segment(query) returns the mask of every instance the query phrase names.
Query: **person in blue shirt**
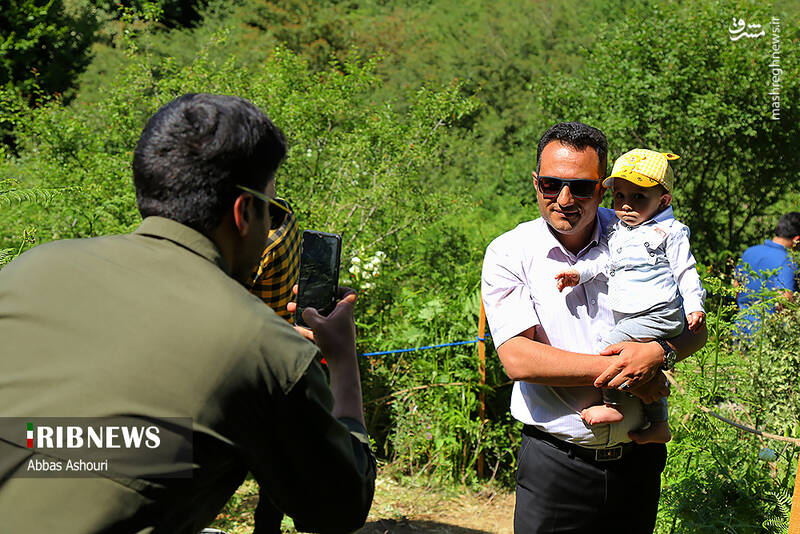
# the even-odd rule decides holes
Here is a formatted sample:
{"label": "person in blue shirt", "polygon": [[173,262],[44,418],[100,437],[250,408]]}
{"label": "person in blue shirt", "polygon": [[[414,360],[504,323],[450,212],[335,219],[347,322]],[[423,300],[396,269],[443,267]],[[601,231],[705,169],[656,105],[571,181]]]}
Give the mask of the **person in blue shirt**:
{"label": "person in blue shirt", "polygon": [[745,250],[735,271],[736,283],[741,289],[737,297],[737,303],[740,309],[740,314],[737,324],[740,339],[746,339],[752,336],[758,329],[762,313],[774,313],[775,305],[762,305],[764,290],[780,291],[783,296],[789,299],[793,298],[792,292],[798,291],[798,267],[788,251],[800,249],[800,212],[788,212],[781,217],[776,227],[774,237]]}

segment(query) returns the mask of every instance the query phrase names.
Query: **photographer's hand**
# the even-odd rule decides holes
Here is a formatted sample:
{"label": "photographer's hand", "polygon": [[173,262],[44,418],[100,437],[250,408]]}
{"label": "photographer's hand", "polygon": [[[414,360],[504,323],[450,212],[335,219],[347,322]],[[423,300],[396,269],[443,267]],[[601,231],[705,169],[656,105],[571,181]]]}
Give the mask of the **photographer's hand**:
{"label": "photographer's hand", "polygon": [[[357,298],[357,293],[351,288],[342,286],[338,289],[337,302],[337,308],[340,303],[346,301],[353,305]],[[296,325],[293,328],[304,337],[312,342],[316,342],[314,330],[310,328]],[[293,317],[297,307],[297,303],[291,301],[287,303],[287,310]],[[310,307],[303,311],[303,317],[307,324],[310,324],[305,314],[307,310],[312,310],[313,314],[325,320],[324,316],[319,315],[316,309]],[[292,288],[292,291],[296,296],[298,292],[298,286],[296,283]],[[318,344],[323,355],[327,356],[322,346]],[[329,317],[333,316],[336,310],[327,316]],[[352,317],[352,309],[351,314]]]}
{"label": "photographer's hand", "polygon": [[[293,328],[305,338],[313,342],[315,341],[313,332],[311,329],[304,327],[295,325]],[[286,308],[293,318],[297,307],[297,303],[292,301],[288,302]],[[296,296],[300,287],[296,284],[292,286],[292,293]]]}
{"label": "photographer's hand", "polygon": [[[304,337],[315,342],[326,360],[330,374],[330,385],[335,401],[333,415],[338,418],[347,417],[354,419],[364,425],[362,395],[355,343],[356,336],[353,309],[357,296],[354,290],[342,286],[339,290],[339,300],[333,311],[326,317],[321,315],[313,308],[308,308],[303,311],[303,318],[311,328],[295,327]],[[286,307],[292,314],[296,309],[296,303],[290,302]],[[292,290],[297,293],[297,285]]]}
{"label": "photographer's hand", "polygon": [[[354,290],[344,287],[339,289],[339,299],[333,311],[327,316],[320,315],[316,309],[309,307],[303,311],[303,318],[310,327],[310,335],[302,334],[316,343],[323,355],[328,361],[335,360],[342,355],[355,355],[355,336],[356,338],[353,310],[357,297]],[[302,327],[294,327],[298,330],[309,330]]]}

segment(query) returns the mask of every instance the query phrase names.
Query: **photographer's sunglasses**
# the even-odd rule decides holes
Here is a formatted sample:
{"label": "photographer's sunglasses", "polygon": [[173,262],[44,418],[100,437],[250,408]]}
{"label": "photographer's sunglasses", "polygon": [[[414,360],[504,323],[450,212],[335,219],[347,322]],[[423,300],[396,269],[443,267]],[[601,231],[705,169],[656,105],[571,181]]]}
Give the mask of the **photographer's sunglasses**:
{"label": "photographer's sunglasses", "polygon": [[261,200],[267,203],[269,209],[270,221],[270,230],[277,230],[283,223],[286,215],[292,213],[286,201],[277,198],[275,199],[271,198],[264,194],[244,186],[237,185],[237,188],[249,193]]}
{"label": "photographer's sunglasses", "polygon": [[596,180],[584,179],[564,179],[556,177],[544,176],[539,176],[537,180],[539,190],[543,196],[548,198],[557,197],[565,185],[569,187],[571,195],[576,198],[584,199],[591,198],[597,186],[600,182]]}

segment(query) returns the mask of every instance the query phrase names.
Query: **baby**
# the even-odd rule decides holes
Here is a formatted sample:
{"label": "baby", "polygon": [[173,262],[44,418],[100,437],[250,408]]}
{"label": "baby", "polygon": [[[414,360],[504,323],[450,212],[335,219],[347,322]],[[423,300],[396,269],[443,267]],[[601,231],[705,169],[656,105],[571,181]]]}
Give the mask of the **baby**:
{"label": "baby", "polygon": [[[612,174],[602,182],[605,187],[613,187],[614,210],[619,220],[609,227],[606,236],[602,236],[600,242],[570,269],[556,275],[558,290],[577,285],[600,275],[607,276],[609,304],[614,313],[615,327],[601,340],[604,346],[626,341],[665,340],[679,335],[684,327],[684,312],[689,329],[696,331],[704,321],[703,301],[705,296],[689,245],[689,229],[674,218],[671,202],[674,178],[668,161],[678,159],[678,155],[634,148],[615,161]],[[637,442],[665,443],[671,439],[667,416],[667,399],[643,406],[650,427],[638,433]],[[589,424],[612,423],[623,420],[622,405],[623,391],[603,389],[603,405],[586,408],[580,415]]]}

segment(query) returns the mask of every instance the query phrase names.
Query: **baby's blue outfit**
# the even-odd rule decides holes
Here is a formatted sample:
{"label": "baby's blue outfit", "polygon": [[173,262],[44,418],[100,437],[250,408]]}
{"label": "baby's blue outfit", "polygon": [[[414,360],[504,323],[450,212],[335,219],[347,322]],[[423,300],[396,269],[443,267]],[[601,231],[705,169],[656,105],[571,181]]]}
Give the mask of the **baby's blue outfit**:
{"label": "baby's blue outfit", "polygon": [[[637,226],[630,226],[620,220],[611,225],[597,245],[575,264],[582,283],[602,274],[608,278],[609,303],[615,318],[615,327],[601,340],[602,348],[611,344],[632,340],[669,339],[680,334],[684,327],[684,315],[703,310],[705,293],[695,266],[696,262],[690,250],[688,227],[675,219],[672,207],[668,207],[649,220]],[[645,414],[650,422],[667,420],[667,399],[662,400],[645,406]],[[604,388],[604,401],[610,404],[618,404],[620,391]]]}

